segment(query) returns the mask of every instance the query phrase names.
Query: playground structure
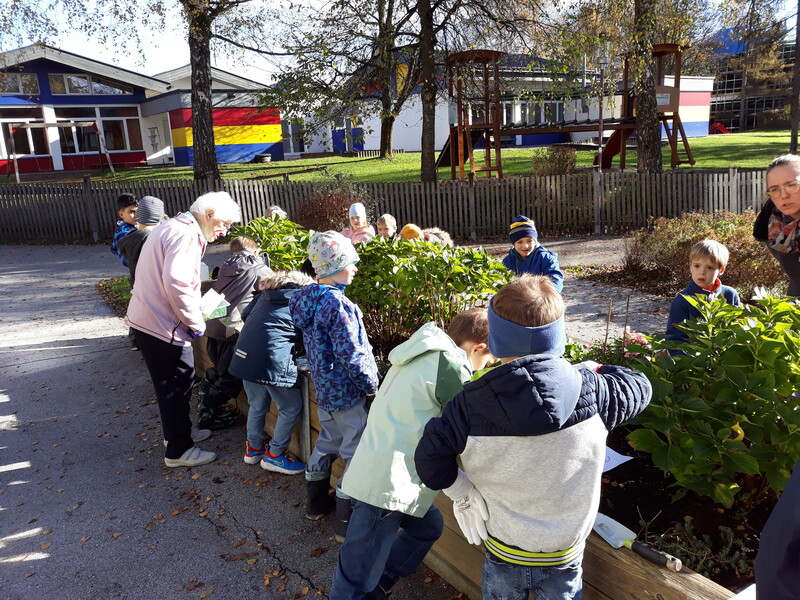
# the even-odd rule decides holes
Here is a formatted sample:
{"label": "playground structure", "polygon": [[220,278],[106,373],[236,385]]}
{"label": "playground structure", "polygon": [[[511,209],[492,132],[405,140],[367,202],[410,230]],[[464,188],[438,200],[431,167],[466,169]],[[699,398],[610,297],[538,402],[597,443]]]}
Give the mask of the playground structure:
{"label": "playground structure", "polygon": [[[614,156],[619,155],[619,168],[625,170],[626,146],[629,139],[636,131],[635,96],[629,84],[629,58],[624,56],[622,88],[614,93],[621,96],[620,117],[597,120],[572,121],[553,124],[534,125],[526,123],[518,125],[501,125],[501,81],[499,65],[503,52],[488,50],[470,50],[449,55],[445,61],[447,72],[449,98],[455,107],[456,117],[450,128],[450,135],[437,160],[437,166],[450,166],[452,179],[464,179],[486,173],[487,177],[502,178],[502,136],[517,135],[586,132],[595,132],[602,128],[613,132],[603,146],[602,154],[595,157],[595,165],[603,169],[611,169]],[[654,45],[652,53],[656,63],[656,93],[659,119],[671,148],[671,168],[684,163],[695,164],[679,113],[680,103],[680,79],[682,52],[689,47],[676,44]],[[672,86],[665,86],[664,59],[674,55],[674,81]],[[465,85],[466,80],[479,82],[479,93],[470,98]],[[470,109],[478,107],[482,119],[470,119]],[[476,146],[483,141],[482,160],[476,160]],[[680,157],[678,146],[680,140],[683,144],[686,160]],[[604,101],[606,91],[602,89],[600,102]],[[469,164],[468,173],[465,167],[467,160]]]}

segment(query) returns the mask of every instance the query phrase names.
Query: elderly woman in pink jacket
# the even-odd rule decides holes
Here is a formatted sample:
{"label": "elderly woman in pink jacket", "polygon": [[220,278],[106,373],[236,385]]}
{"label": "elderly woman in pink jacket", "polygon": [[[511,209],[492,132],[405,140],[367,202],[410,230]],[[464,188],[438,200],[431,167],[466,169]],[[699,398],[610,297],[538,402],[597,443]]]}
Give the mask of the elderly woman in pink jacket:
{"label": "elderly woman in pink jacket", "polygon": [[226,234],[232,223],[240,220],[240,208],[226,192],[212,192],[199,197],[186,213],[181,213],[153,230],[142,247],[127,317],[151,376],[157,397],[166,447],[164,462],[168,467],[195,466],[212,462],[216,457],[215,453],[202,450],[193,445],[210,437],[211,431],[191,429],[190,404],[194,367],[191,340],[204,334],[205,324],[200,307],[200,263],[207,244]]}

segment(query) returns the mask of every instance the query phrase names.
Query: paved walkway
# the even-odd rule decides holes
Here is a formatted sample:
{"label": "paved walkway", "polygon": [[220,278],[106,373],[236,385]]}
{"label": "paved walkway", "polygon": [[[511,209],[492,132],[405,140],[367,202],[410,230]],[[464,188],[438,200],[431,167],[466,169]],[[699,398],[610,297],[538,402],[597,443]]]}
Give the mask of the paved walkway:
{"label": "paved walkway", "polygon": [[[243,421],[200,445],[220,454],[216,463],[195,469],[165,469],[157,408],[151,383],[139,354],[128,350],[125,325],[113,315],[93,288],[97,280],[126,274],[106,246],[0,246],[0,549],[3,570],[0,597],[23,600],[215,598],[295,598],[326,593],[338,553],[330,518],[314,524],[302,519],[305,491],[303,478],[269,474],[240,460],[246,432]],[[569,279],[565,287],[570,332],[577,336],[602,337],[605,331],[606,297],[614,298],[615,327],[620,328],[626,293]],[[396,599],[436,600],[455,596],[454,590],[425,568],[397,590]],[[631,303],[631,321],[636,327],[650,308],[636,300]],[[212,265],[226,254],[214,249],[207,259]]]}

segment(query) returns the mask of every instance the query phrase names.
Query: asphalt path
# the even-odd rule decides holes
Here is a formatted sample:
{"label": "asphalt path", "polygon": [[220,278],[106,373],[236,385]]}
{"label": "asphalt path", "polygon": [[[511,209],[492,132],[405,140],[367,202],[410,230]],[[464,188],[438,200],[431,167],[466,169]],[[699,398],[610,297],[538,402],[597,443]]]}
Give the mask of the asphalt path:
{"label": "asphalt path", "polygon": [[[3,600],[172,599],[314,598],[326,596],[338,553],[330,518],[312,524],[303,518],[305,487],[302,475],[292,477],[269,473],[241,461],[246,433],[242,417],[234,428],[215,434],[200,447],[218,452],[218,461],[198,468],[164,468],[162,438],[152,385],[139,353],[128,350],[127,329],[95,292],[96,281],[126,273],[106,246],[0,246],[0,571],[0,596]],[[416,576],[398,586],[396,598],[439,599],[456,597],[456,591],[424,567]],[[214,249],[208,255],[212,264],[226,254]]]}

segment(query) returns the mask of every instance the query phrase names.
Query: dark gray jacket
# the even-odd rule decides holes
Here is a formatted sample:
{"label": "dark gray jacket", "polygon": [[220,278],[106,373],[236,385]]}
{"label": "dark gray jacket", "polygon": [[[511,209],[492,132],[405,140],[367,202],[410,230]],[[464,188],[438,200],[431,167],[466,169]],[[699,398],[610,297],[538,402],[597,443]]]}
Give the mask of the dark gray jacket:
{"label": "dark gray jacket", "polygon": [[[785,253],[774,251],[767,244],[767,247],[778,262],[783,270],[789,278],[788,295],[793,296],[800,296],[800,253]],[[755,240],[766,243],[768,240],[768,229],[769,219],[771,215],[776,208],[772,200],[768,200],[762,208],[754,224],[753,233]]]}
{"label": "dark gray jacket", "polygon": [[[226,317],[230,316],[234,308],[238,308],[240,313],[246,308],[256,293],[259,280],[274,273],[261,258],[250,252],[244,251],[233,255],[222,264],[212,289],[219,293],[224,295],[226,300],[230,305],[227,310]],[[225,341],[233,336],[227,335],[227,327],[218,319],[211,319],[206,324],[206,335],[220,341]]]}

